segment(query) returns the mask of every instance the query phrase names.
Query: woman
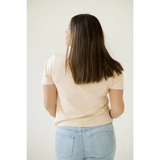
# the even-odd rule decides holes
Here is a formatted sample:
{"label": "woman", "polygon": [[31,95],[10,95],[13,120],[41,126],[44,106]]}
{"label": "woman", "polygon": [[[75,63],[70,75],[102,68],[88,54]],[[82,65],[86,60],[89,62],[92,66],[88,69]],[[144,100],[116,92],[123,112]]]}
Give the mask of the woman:
{"label": "woman", "polygon": [[[88,14],[80,14],[73,17],[69,23],[69,27],[66,31],[66,40],[67,50],[66,54],[53,54],[44,67],[44,71],[42,81],[44,93],[44,105],[47,110],[55,119],[56,132],[55,135],[55,148],[57,160],[83,160],[81,159],[90,160],[95,160],[99,159],[108,160],[113,160],[115,155],[116,147],[116,139],[114,129],[112,122],[114,118],[118,118],[124,111],[123,92],[124,87],[123,82],[123,69],[120,63],[112,58],[105,47],[103,31],[99,21],[95,16]],[[109,100],[107,96],[108,92],[110,97],[111,111],[109,108]]]}

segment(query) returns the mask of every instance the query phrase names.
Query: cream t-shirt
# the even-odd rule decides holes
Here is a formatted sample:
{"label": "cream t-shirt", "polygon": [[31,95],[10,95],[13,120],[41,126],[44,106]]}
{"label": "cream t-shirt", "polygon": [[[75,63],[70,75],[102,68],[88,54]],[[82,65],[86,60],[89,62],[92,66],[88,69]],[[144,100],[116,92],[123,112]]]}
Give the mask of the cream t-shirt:
{"label": "cream t-shirt", "polygon": [[44,66],[42,81],[41,83],[44,85],[50,85],[55,84],[58,92],[57,99],[57,106],[55,122],[55,126],[62,126],[83,127],[87,127],[100,125],[107,124],[114,120],[109,116],[109,100],[107,95],[109,89],[124,89],[124,79],[123,74],[119,75],[115,73],[115,78],[111,77],[106,80],[104,78],[100,82],[96,82],[87,84],[82,84],[78,85],[74,83],[71,72],[68,72],[69,68],[68,66],[67,71],[65,77],[65,58],[66,54],[53,54]]}

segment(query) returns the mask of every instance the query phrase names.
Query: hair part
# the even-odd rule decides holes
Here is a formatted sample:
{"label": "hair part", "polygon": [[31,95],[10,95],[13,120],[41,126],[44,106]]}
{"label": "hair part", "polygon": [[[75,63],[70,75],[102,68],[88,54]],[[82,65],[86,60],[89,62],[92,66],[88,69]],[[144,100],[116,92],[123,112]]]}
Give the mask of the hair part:
{"label": "hair part", "polygon": [[[75,84],[83,84],[87,83],[100,82],[104,77],[106,80],[110,77],[114,77],[114,70],[118,75],[122,74],[123,68],[120,63],[112,58],[107,50],[105,46],[104,39],[104,34],[101,25],[99,21],[95,16],[88,14],[80,14],[73,17],[72,17],[70,25],[70,37],[69,42],[67,46],[66,56],[65,63],[65,72],[66,74],[67,66],[69,66],[71,72],[74,80]],[[68,57],[68,55],[69,45],[71,41],[71,49],[69,55]]]}

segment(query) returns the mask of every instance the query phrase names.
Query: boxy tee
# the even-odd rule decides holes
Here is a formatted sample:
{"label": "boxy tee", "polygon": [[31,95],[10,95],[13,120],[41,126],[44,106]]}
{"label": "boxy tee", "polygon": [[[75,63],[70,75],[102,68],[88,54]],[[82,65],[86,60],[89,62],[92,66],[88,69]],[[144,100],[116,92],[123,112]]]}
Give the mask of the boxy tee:
{"label": "boxy tee", "polygon": [[114,73],[115,77],[111,77],[106,80],[103,78],[100,82],[96,82],[87,84],[82,84],[78,85],[74,83],[71,72],[68,72],[69,66],[65,76],[65,58],[66,54],[53,54],[48,60],[44,67],[42,79],[42,85],[55,85],[58,93],[57,98],[57,105],[55,121],[55,126],[62,126],[83,127],[87,127],[107,124],[113,121],[109,114],[109,100],[107,96],[109,89],[117,89],[124,90],[124,79],[123,74],[118,75],[115,71]]}

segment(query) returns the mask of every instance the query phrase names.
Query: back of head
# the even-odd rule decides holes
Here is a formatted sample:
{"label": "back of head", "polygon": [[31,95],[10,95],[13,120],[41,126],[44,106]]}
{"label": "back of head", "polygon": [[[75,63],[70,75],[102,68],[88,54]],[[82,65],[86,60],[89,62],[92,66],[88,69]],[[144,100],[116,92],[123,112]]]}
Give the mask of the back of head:
{"label": "back of head", "polygon": [[71,47],[69,55],[68,57],[68,53],[69,45],[67,47],[65,66],[66,70],[68,64],[74,80],[74,82],[77,84],[91,83],[96,82],[100,82],[104,77],[107,81],[107,78],[114,76],[114,70],[118,74],[122,73],[123,69],[120,63],[112,58],[109,54],[105,46],[103,30],[99,21],[95,16],[88,14],[80,14],[71,18],[70,25],[70,35],[69,44],[71,44]]}

